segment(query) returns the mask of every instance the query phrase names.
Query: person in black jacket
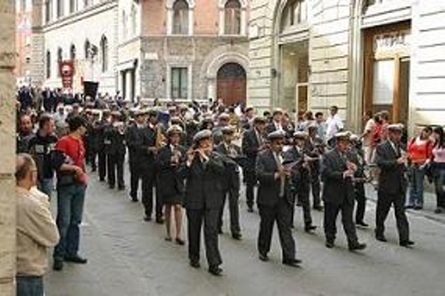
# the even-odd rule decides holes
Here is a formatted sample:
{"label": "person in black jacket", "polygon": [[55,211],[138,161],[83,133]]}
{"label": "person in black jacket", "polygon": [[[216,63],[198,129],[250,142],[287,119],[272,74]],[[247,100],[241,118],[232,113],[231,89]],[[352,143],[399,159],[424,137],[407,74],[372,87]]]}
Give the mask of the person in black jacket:
{"label": "person in black jacket", "polygon": [[293,203],[294,200],[291,191],[291,168],[283,164],[282,149],[285,141],[286,135],[284,131],[276,131],[268,134],[268,140],[270,141],[269,148],[258,154],[256,165],[256,173],[259,181],[258,198],[258,205],[260,216],[260,229],[258,239],[258,243],[259,259],[263,261],[269,261],[268,254],[270,250],[273,228],[275,222],[277,223],[283,255],[283,264],[291,266],[298,266],[302,261],[295,258],[295,242],[291,232]]}
{"label": "person in black jacket", "polygon": [[109,188],[114,190],[116,183],[116,173],[117,175],[118,190],[125,190],[124,177],[124,164],[126,151],[125,140],[125,124],[121,120],[122,114],[118,111],[113,111],[112,114],[112,119],[110,123],[105,130],[105,134],[104,138],[105,142],[110,144],[105,146],[107,157],[107,166],[108,170],[107,175]]}
{"label": "person in black jacket", "polygon": [[240,185],[239,166],[235,160],[240,158],[242,155],[241,148],[232,142],[234,138],[235,128],[231,126],[227,126],[221,129],[223,136],[223,140],[214,150],[223,156],[224,156],[224,161],[226,168],[226,174],[224,180],[224,191],[225,189],[223,205],[221,209],[219,223],[219,233],[222,233],[223,220],[224,208],[227,195],[229,199],[230,221],[230,227],[232,236],[235,240],[239,240],[242,238],[239,219],[239,197]]}
{"label": "person in black jacket", "polygon": [[142,110],[137,110],[134,115],[135,119],[134,123],[129,126],[126,130],[125,134],[125,138],[129,153],[130,184],[130,197],[133,202],[138,202],[138,194],[139,180],[141,180],[143,172],[141,160],[145,152],[140,149],[142,142],[142,132],[146,126],[146,113]]}
{"label": "person in black jacket", "polygon": [[188,221],[189,258],[191,267],[200,268],[200,241],[202,225],[204,224],[204,235],[207,259],[209,267],[209,272],[214,275],[219,275],[223,272],[220,266],[222,262],[218,244],[218,222],[224,195],[223,181],[225,170],[223,159],[219,154],[213,152],[212,132],[208,130],[204,130],[197,133],[194,138],[194,147],[187,152],[187,161],[181,165],[181,174],[186,180],[186,186],[184,202],[184,206],[186,210]]}
{"label": "person in black jacket", "polygon": [[28,152],[32,155],[38,170],[38,180],[37,185],[38,189],[45,193],[50,199],[53,188],[53,182],[54,172],[51,161],[52,153],[58,140],[57,136],[54,134],[55,126],[53,118],[48,114],[42,114],[39,119],[39,128],[36,134],[28,141]]}
{"label": "person in black jacket", "polygon": [[323,192],[322,196],[325,204],[324,219],[324,228],[327,248],[333,248],[337,230],[336,225],[337,216],[341,210],[342,217],[342,224],[347,237],[349,250],[351,251],[358,250],[362,250],[366,248],[366,244],[359,243],[356,232],[355,225],[353,221],[354,199],[354,188],[352,183],[354,175],[357,170],[357,166],[349,161],[347,153],[350,143],[350,133],[345,132],[335,134],[336,143],[336,147],[326,153],[323,157],[321,170],[322,178],[324,182]]}
{"label": "person in black jacket", "polygon": [[378,195],[376,214],[376,229],[375,231],[376,239],[383,242],[387,242],[384,232],[385,228],[384,224],[392,204],[393,205],[399,234],[399,242],[401,246],[408,247],[414,244],[409,238],[409,224],[405,212],[405,208],[407,181],[405,177],[405,173],[407,161],[407,156],[402,151],[400,147],[400,140],[402,135],[403,125],[399,124],[393,124],[388,126],[388,140],[380,144],[376,148],[376,156],[375,161],[380,170],[379,178]]}
{"label": "person in black jacket", "polygon": [[[298,131],[293,134],[294,140],[293,147],[285,152],[284,157],[287,162],[293,163],[292,170],[292,183],[294,192],[291,194],[296,194],[303,210],[303,216],[305,227],[305,231],[309,233],[315,230],[316,226],[312,225],[311,206],[309,197],[310,187],[310,163],[312,160],[306,153],[305,146],[308,136],[309,135],[305,132]],[[294,220],[294,207],[292,207],[292,224]]]}
{"label": "person in black jacket", "polygon": [[111,144],[105,138],[105,129],[109,126],[110,114],[110,110],[102,110],[102,117],[99,124],[96,127],[97,138],[98,160],[99,180],[104,183],[105,179],[107,170],[107,156],[105,146]]}
{"label": "person in black jacket", "polygon": [[182,146],[180,144],[183,134],[183,129],[178,125],[173,125],[167,130],[168,144],[160,149],[157,157],[159,173],[159,190],[164,205],[166,232],[166,241],[172,241],[171,230],[171,221],[172,211],[174,211],[175,229],[175,242],[180,245],[184,245],[185,243],[181,236],[182,226],[182,207],[184,192],[184,183],[183,179],[179,173],[180,164],[185,161],[186,153],[186,149]]}
{"label": "person in black jacket", "polygon": [[253,212],[254,200],[255,200],[254,193],[254,188],[257,183],[257,180],[255,170],[256,160],[258,152],[264,150],[266,146],[265,141],[263,136],[266,124],[266,119],[261,117],[256,117],[253,121],[253,126],[250,130],[246,131],[243,135],[242,142],[242,152],[246,155],[247,159],[247,163],[245,168],[243,168],[244,172],[244,176],[246,183],[246,199],[249,212]]}

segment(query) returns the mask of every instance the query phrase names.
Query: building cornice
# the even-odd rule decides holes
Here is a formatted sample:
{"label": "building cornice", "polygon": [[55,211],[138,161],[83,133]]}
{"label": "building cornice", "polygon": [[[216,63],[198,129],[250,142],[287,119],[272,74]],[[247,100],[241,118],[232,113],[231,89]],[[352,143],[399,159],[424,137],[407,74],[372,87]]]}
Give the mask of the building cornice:
{"label": "building cornice", "polygon": [[79,11],[51,22],[42,26],[44,32],[46,33],[77,22],[83,20],[112,9],[117,8],[118,4],[116,0],[112,0],[107,2],[99,3],[98,4]]}

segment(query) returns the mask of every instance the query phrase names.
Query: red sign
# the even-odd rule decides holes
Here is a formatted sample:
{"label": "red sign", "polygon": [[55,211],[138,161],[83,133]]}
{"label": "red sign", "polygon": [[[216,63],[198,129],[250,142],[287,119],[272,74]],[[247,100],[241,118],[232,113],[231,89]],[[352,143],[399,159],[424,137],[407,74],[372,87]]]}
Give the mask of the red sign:
{"label": "red sign", "polygon": [[74,62],[70,60],[71,61],[63,61],[59,62],[59,72],[62,79],[62,85],[64,89],[72,89],[73,85],[73,77],[75,72],[74,63]]}

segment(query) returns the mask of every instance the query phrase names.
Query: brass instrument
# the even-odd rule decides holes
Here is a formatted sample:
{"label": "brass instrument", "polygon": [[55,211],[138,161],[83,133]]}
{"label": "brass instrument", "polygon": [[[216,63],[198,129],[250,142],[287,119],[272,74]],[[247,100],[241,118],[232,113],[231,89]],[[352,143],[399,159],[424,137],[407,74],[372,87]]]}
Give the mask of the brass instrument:
{"label": "brass instrument", "polygon": [[159,123],[156,126],[156,138],[155,145],[156,149],[159,149],[163,147],[164,145],[165,138],[162,132],[162,129]]}

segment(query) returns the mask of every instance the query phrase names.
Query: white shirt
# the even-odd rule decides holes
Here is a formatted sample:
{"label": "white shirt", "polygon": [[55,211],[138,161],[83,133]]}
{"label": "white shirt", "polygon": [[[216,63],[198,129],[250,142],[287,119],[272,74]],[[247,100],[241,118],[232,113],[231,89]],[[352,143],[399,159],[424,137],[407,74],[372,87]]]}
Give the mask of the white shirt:
{"label": "white shirt", "polygon": [[338,114],[333,115],[335,116],[329,116],[326,121],[326,139],[328,140],[335,136],[335,134],[339,132],[340,130],[344,128],[343,122]]}

